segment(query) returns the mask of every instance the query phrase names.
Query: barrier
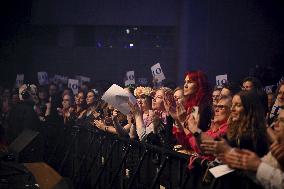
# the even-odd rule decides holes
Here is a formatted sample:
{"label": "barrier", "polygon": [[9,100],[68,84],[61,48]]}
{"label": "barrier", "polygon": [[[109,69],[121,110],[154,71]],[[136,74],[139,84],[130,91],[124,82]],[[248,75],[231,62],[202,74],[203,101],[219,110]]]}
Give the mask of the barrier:
{"label": "barrier", "polygon": [[187,168],[189,156],[168,149],[162,148],[127,138],[121,138],[117,136],[94,129],[76,127],[65,129],[57,133],[58,143],[54,145],[52,150],[48,148],[49,153],[45,160],[63,176],[68,177],[73,181],[74,188],[84,188],[133,189],[156,189],[161,188],[174,189],[197,188],[261,188],[252,182],[246,175],[241,172],[236,171],[220,178],[216,180],[212,178],[208,183],[204,177],[207,167],[207,163],[201,164],[197,161],[195,164],[195,168],[189,171]]}

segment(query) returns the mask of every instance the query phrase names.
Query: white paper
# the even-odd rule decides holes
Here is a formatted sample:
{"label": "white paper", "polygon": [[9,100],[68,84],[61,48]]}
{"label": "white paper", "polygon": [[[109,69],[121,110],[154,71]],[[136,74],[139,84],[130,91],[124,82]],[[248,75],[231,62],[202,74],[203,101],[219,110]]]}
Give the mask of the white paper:
{"label": "white paper", "polygon": [[92,80],[88,77],[82,76],[76,76],[75,78],[79,80],[79,85],[80,87],[83,83],[87,82],[90,82]]}
{"label": "white paper", "polygon": [[16,87],[19,88],[22,84],[23,86],[24,80],[24,74],[17,74],[16,81]]}
{"label": "white paper", "polygon": [[276,85],[268,85],[270,86],[265,86],[265,89],[266,93],[272,93],[272,88]]}
{"label": "white paper", "polygon": [[228,167],[228,165],[220,165],[215,167],[214,167],[210,169],[209,170],[215,178],[217,178],[232,172],[235,171],[235,170]]}
{"label": "white paper", "polygon": [[156,64],[151,67],[151,71],[154,78],[156,78],[158,83],[159,83],[165,79],[165,76],[160,65],[160,63],[158,63]]}
{"label": "white paper", "polygon": [[73,94],[77,94],[78,93],[79,81],[75,79],[68,79],[68,88],[71,88],[73,92]]}
{"label": "white paper", "polygon": [[228,79],[227,78],[227,74],[223,74],[225,75],[217,75],[216,78],[216,84],[217,86],[221,86],[225,84],[226,82],[227,84]]}
{"label": "white paper", "polygon": [[38,75],[38,79],[39,85],[47,85],[49,83],[48,80],[48,76],[47,72],[38,72],[37,75]]}
{"label": "white paper", "polygon": [[126,115],[129,114],[129,113],[131,109],[128,103],[129,100],[133,105],[136,104],[136,98],[130,93],[125,90],[119,86],[115,84],[113,84],[104,94],[102,97],[102,101],[103,100],[117,109],[122,113]]}
{"label": "white paper", "polygon": [[126,82],[127,80],[128,85],[131,84],[133,84],[134,86],[135,82],[135,76],[134,71],[127,71],[126,75],[127,79]]}

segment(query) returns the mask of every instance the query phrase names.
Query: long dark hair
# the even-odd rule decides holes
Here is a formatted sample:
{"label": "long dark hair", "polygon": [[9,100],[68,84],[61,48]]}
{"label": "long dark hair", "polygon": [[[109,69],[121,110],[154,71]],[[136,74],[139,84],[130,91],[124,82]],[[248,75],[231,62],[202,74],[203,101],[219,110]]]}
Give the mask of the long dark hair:
{"label": "long dark hair", "polygon": [[[241,91],[235,95],[239,96],[241,100],[244,111],[241,113],[240,118],[238,121],[233,121],[230,116],[229,121],[229,127],[228,131],[227,136],[229,140],[239,140],[243,138],[251,138],[253,143],[253,147],[256,152],[260,148],[259,143],[267,144],[267,140],[265,120],[264,111],[259,95],[257,95],[257,93],[253,91]],[[265,149],[265,146],[263,146],[263,149]]]}

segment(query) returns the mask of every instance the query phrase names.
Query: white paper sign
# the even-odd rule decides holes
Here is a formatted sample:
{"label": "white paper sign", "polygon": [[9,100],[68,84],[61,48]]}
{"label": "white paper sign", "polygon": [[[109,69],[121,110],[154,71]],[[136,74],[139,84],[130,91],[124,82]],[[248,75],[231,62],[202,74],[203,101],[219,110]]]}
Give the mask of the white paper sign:
{"label": "white paper sign", "polygon": [[76,76],[75,78],[79,80],[79,85],[80,87],[83,83],[87,82],[90,82],[92,80],[88,77],[82,76]]}
{"label": "white paper sign", "polygon": [[73,94],[77,94],[78,93],[79,81],[75,79],[68,79],[68,88],[71,88],[73,92]]}
{"label": "white paper sign", "polygon": [[209,170],[215,178],[217,178],[232,172],[235,171],[235,170],[228,167],[228,165],[220,165],[215,167],[214,167],[210,169]]}
{"label": "white paper sign", "polygon": [[216,84],[217,86],[221,86],[228,82],[227,75],[228,74],[223,74],[225,75],[217,75],[216,78]]}
{"label": "white paper sign", "polygon": [[272,93],[272,88],[276,85],[268,85],[270,86],[265,86],[265,88],[264,88],[266,93]]}
{"label": "white paper sign", "polygon": [[165,79],[165,76],[160,65],[160,63],[158,63],[156,64],[151,67],[151,71],[154,78],[156,78],[158,83],[159,83]]}
{"label": "white paper sign", "polygon": [[130,93],[125,90],[121,87],[115,84],[113,84],[104,94],[102,97],[102,101],[103,100],[117,109],[122,113],[126,115],[129,114],[129,113],[131,109],[128,103],[129,100],[132,104],[136,104],[137,101],[135,97]]}
{"label": "white paper sign", "polygon": [[127,81],[128,85],[133,84],[134,86],[135,82],[135,78],[134,71],[128,71],[126,74],[127,80],[126,78],[126,83]]}
{"label": "white paper sign", "polygon": [[23,86],[24,80],[24,74],[17,74],[16,81],[16,87],[19,88],[22,84]]}
{"label": "white paper sign", "polygon": [[45,72],[39,72],[37,73],[38,77],[38,81],[40,85],[47,85],[49,83],[48,80],[48,74]]}

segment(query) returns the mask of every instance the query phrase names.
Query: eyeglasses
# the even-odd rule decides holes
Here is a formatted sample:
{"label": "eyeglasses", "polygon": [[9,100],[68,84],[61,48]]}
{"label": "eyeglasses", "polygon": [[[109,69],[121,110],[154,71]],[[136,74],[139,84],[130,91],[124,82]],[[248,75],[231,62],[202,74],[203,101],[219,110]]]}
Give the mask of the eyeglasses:
{"label": "eyeglasses", "polygon": [[213,105],[214,109],[218,109],[216,108],[221,109],[223,110],[230,107],[227,106],[225,105],[214,105],[214,107]]}

